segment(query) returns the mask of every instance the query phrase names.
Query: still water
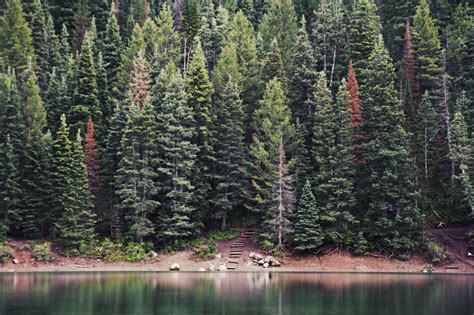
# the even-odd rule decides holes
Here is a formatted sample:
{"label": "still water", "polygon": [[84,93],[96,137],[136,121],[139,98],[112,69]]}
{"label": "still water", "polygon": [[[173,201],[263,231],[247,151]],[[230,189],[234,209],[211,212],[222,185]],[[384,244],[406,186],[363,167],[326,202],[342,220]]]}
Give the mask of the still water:
{"label": "still water", "polygon": [[92,273],[60,273],[0,274],[0,315],[33,314],[180,314],[323,314],[378,315],[382,314],[419,315],[427,314],[474,315],[474,275],[431,275],[323,273],[126,273]]}

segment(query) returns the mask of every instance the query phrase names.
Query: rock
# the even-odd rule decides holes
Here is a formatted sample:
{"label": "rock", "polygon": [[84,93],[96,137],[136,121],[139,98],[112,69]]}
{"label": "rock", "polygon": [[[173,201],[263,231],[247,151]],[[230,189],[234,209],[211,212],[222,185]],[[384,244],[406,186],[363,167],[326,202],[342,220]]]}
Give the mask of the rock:
{"label": "rock", "polygon": [[225,264],[223,264],[219,266],[217,270],[220,271],[227,271],[227,268]]}
{"label": "rock", "polygon": [[209,264],[209,269],[208,267],[209,271],[213,272],[214,270],[215,272],[215,268],[214,264]]}
{"label": "rock", "polygon": [[264,265],[265,263],[263,259],[260,259],[258,262],[259,265]]}
{"label": "rock", "polygon": [[151,258],[153,259],[157,257],[158,255],[159,254],[154,251],[151,251],[150,254],[151,254]]}
{"label": "rock", "polygon": [[14,260],[13,258],[13,263],[16,264],[20,263],[19,262],[19,260],[15,258]]}
{"label": "rock", "polygon": [[282,264],[278,261],[276,260],[272,262],[272,266],[276,267],[280,267],[281,265]]}
{"label": "rock", "polygon": [[220,254],[215,255],[215,258],[218,259],[222,259],[222,254],[218,253]]}
{"label": "rock", "polygon": [[263,268],[268,268],[269,266],[269,264],[268,263],[264,263],[263,266]]}
{"label": "rock", "polygon": [[171,265],[170,270],[173,271],[179,271],[180,269],[180,268],[179,264],[175,263]]}
{"label": "rock", "polygon": [[261,254],[256,253],[254,257],[256,260],[260,260],[264,258],[263,257]]}
{"label": "rock", "polygon": [[250,252],[249,254],[249,258],[255,258],[256,253],[254,252]]}
{"label": "rock", "polygon": [[200,268],[199,267],[198,272],[204,272],[207,271],[203,268]]}

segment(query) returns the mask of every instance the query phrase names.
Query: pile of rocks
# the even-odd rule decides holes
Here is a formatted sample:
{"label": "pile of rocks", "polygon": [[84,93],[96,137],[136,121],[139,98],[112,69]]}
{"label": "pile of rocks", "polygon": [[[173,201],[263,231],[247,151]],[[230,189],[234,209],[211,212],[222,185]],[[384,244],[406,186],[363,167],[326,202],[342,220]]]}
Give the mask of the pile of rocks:
{"label": "pile of rocks", "polygon": [[249,258],[253,259],[254,264],[260,266],[264,268],[275,267],[280,267],[280,262],[275,259],[275,258],[271,256],[266,256],[264,259],[263,255],[262,255],[258,253],[253,252],[249,253]]}

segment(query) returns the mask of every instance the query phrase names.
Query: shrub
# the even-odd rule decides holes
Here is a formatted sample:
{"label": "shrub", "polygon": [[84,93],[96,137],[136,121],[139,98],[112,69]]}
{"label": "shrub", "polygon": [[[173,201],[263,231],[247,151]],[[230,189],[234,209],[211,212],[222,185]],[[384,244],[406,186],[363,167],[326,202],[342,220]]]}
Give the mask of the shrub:
{"label": "shrub", "polygon": [[1,264],[5,264],[9,259],[13,258],[12,254],[12,250],[10,246],[8,244],[4,243],[5,244],[0,244],[0,262]]}
{"label": "shrub", "polygon": [[209,239],[206,244],[201,245],[196,248],[195,251],[197,256],[202,260],[209,260],[215,256],[218,253],[217,248],[217,244],[215,240],[213,239]]}
{"label": "shrub", "polygon": [[369,246],[368,242],[365,238],[363,234],[363,232],[358,232],[354,240],[354,249],[353,253],[356,255],[363,255],[367,253]]}
{"label": "shrub", "polygon": [[32,259],[33,257],[36,261],[43,262],[50,262],[54,260],[54,256],[51,252],[51,243],[49,242],[45,242],[41,244],[36,244],[33,246],[32,253]]}
{"label": "shrub", "polygon": [[81,242],[79,251],[83,255],[91,258],[102,259],[109,262],[116,262],[121,261],[134,262],[146,260],[150,258],[150,253],[154,246],[150,243],[140,243],[130,242],[126,244],[120,241],[114,241],[107,239],[101,240],[95,240],[89,243]]}
{"label": "shrub", "polygon": [[451,258],[450,254],[446,251],[442,245],[435,240],[432,236],[428,236],[426,239],[424,246],[426,252],[432,263],[443,263],[448,262],[452,259]]}
{"label": "shrub", "polygon": [[262,248],[266,251],[268,252],[272,252],[276,251],[276,246],[270,241],[266,240],[262,240],[261,243]]}
{"label": "shrub", "polygon": [[208,237],[210,239],[217,240],[215,241],[226,240],[231,240],[237,238],[240,234],[240,232],[236,230],[227,230],[225,231],[213,231],[209,232]]}
{"label": "shrub", "polygon": [[153,248],[153,244],[149,243],[141,243],[129,242],[124,248],[124,260],[128,262],[133,262],[144,261],[149,260],[151,256],[150,253],[151,252]]}

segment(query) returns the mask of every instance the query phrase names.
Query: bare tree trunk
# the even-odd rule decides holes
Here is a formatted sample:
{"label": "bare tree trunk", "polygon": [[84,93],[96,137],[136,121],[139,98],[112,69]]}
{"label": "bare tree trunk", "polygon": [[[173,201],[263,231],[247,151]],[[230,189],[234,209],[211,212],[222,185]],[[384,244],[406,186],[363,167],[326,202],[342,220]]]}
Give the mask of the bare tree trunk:
{"label": "bare tree trunk", "polygon": [[332,88],[333,82],[333,78],[335,70],[336,61],[337,51],[337,46],[334,46],[333,53],[333,58],[331,71],[330,80],[330,85],[329,83],[330,88]]}
{"label": "bare tree trunk", "polygon": [[448,77],[446,65],[446,51],[443,51],[443,74],[442,78],[443,98],[441,105],[442,107],[441,111],[442,119],[445,125],[446,131],[446,138],[448,150],[448,156],[450,163],[450,167],[451,181],[455,180],[454,179],[455,173],[455,167],[454,163],[453,154],[451,134],[451,125],[448,100],[449,101],[448,81]]}

